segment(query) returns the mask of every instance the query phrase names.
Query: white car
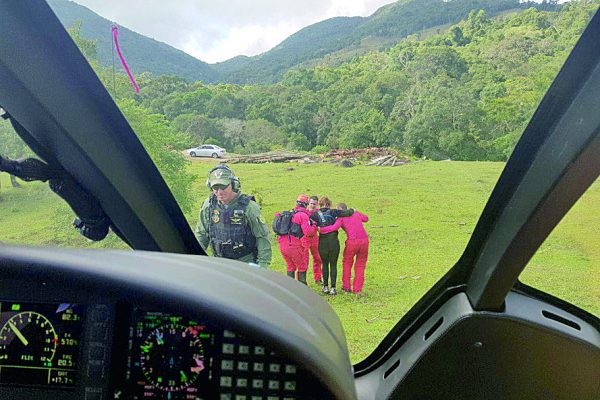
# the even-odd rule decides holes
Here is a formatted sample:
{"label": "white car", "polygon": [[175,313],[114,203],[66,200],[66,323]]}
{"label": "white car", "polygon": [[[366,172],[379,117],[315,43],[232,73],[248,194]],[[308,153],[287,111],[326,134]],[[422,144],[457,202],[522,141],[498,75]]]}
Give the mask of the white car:
{"label": "white car", "polygon": [[186,150],[187,153],[192,157],[206,157],[219,158],[223,157],[226,152],[226,150],[218,146],[214,145],[202,145],[197,147]]}

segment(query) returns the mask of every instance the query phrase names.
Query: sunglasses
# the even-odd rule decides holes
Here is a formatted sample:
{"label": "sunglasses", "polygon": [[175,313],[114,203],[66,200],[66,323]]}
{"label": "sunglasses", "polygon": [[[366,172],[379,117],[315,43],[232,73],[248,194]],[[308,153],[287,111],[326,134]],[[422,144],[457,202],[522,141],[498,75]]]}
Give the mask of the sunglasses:
{"label": "sunglasses", "polygon": [[231,185],[216,184],[214,185],[212,185],[211,189],[214,191],[220,190],[224,190]]}

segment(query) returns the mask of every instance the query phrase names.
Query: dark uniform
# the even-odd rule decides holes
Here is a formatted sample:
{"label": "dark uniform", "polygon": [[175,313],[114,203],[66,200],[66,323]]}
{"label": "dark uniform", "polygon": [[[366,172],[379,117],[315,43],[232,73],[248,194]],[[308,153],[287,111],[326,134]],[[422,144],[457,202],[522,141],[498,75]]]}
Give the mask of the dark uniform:
{"label": "dark uniform", "polygon": [[[215,195],[211,194],[209,198],[205,200],[200,210],[198,223],[195,231],[198,239],[204,250],[210,252],[213,256],[239,260],[239,261],[256,263],[266,268],[270,265],[272,257],[272,247],[270,230],[261,214],[260,206],[248,196],[238,192],[235,198],[227,205],[220,203]],[[223,172],[217,177],[228,179]]]}

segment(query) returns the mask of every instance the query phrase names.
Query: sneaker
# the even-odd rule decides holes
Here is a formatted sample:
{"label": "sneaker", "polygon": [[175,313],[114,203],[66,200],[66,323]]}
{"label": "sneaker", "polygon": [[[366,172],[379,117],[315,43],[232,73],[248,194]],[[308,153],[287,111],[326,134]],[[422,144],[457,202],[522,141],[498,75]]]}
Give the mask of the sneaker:
{"label": "sneaker", "polygon": [[332,287],[329,293],[329,294],[333,296],[337,295],[337,291],[335,287]]}
{"label": "sneaker", "polygon": [[[323,285],[322,291],[324,294],[328,294],[330,292],[328,287],[326,284],[324,287]],[[332,288],[332,291],[336,289],[334,288]]]}
{"label": "sneaker", "polygon": [[352,294],[352,290],[350,289],[342,288],[342,292],[350,294],[351,292]]}

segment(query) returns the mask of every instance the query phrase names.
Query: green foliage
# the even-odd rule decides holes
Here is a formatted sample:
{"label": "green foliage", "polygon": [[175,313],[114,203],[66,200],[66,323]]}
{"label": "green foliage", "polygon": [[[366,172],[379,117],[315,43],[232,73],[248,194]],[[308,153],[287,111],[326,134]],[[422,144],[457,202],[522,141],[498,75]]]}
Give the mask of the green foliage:
{"label": "green foliage", "polygon": [[[189,81],[201,80],[214,83],[219,75],[212,66],[170,46],[139,34],[119,25],[119,42],[124,55],[135,76],[143,72],[149,72],[155,75],[178,75]],[[88,9],[72,1],[64,0],[48,0],[49,4],[64,26],[69,27],[78,21],[84,21],[80,28],[80,37],[95,42],[97,47],[96,58],[100,66],[112,67],[114,61],[117,72],[123,72],[121,65],[114,53],[111,32],[112,22],[102,17]]]}
{"label": "green foliage", "polygon": [[446,75],[451,78],[459,80],[469,69],[466,62],[454,48],[446,46],[438,46],[432,45],[430,46],[422,46],[417,48],[412,58],[406,65],[406,73],[410,76],[417,80],[427,80],[432,79],[439,75]]}
{"label": "green foliage", "polygon": [[194,200],[190,189],[196,178],[186,170],[189,163],[183,156],[181,150],[185,149],[190,141],[188,137],[174,129],[162,115],[152,114],[146,109],[137,105],[131,100],[119,101],[119,107],[156,165],[184,212],[191,210]]}
{"label": "green foliage", "polygon": [[17,134],[8,120],[4,120],[0,118],[0,155],[13,159],[17,159],[31,156],[32,154],[28,147]]}
{"label": "green foliage", "polygon": [[318,154],[322,154],[327,153],[331,150],[328,146],[322,145],[316,145],[318,146],[314,146],[310,151],[311,153]]}
{"label": "green foliage", "polygon": [[288,147],[293,150],[308,151],[311,147],[310,141],[303,135],[299,133],[292,133],[289,138]]}
{"label": "green foliage", "polygon": [[[148,72],[155,76],[168,75],[177,75],[188,81],[221,82],[249,84],[278,82],[292,68],[313,66],[318,63],[326,62],[335,65],[371,51],[387,48],[412,35],[424,37],[433,32],[439,32],[467,17],[471,10],[483,10],[491,16],[508,10],[530,7],[548,11],[555,11],[561,6],[551,2],[540,4],[515,0],[401,0],[382,7],[369,17],[338,17],[325,20],[304,28],[289,37],[273,49],[254,57],[238,56],[226,61],[210,65],[169,46],[138,34],[123,27],[119,27],[121,47],[136,77],[143,73]],[[71,26],[79,21],[83,21],[78,36],[83,39],[95,42],[96,48],[94,57],[101,66],[110,67],[114,64],[118,72],[122,71],[119,61],[115,63],[111,32],[112,23],[84,7],[68,0],[49,0],[49,4],[65,26]],[[467,43],[467,36],[479,33],[486,23],[475,11],[462,40],[458,29],[454,29],[456,44]],[[539,18],[536,22],[542,28],[547,22]]]}
{"label": "green foliage", "polygon": [[207,110],[207,104],[211,101],[213,94],[210,88],[200,83],[198,83],[192,90],[183,92],[184,93],[175,92],[167,96],[163,107],[164,115],[171,120],[182,114],[206,114]]}
{"label": "green foliage", "polygon": [[343,148],[366,147],[373,145],[381,146],[386,145],[384,133],[383,129],[384,125],[384,117],[380,111],[362,102],[353,105],[351,109],[345,114],[344,118],[339,120],[337,124],[333,127],[332,132],[338,139],[338,145]]}
{"label": "green foliage", "polygon": [[[15,159],[23,158],[31,156],[32,153],[27,146],[16,133],[9,121],[0,118],[0,155],[6,158]],[[5,175],[7,174],[0,173],[0,175]],[[2,187],[1,182],[0,184],[0,190]]]}
{"label": "green foliage", "polygon": [[175,118],[172,123],[172,126],[180,132],[184,133],[192,140],[186,144],[189,148],[201,144],[208,144],[208,140],[211,139],[219,144],[219,143],[224,144],[225,140],[223,131],[219,125],[217,120],[209,118],[203,115],[189,114],[182,114]]}
{"label": "green foliage", "polygon": [[[337,148],[392,146],[413,157],[462,160],[506,160],[535,110],[590,18],[598,8],[599,0],[574,1],[561,8],[554,4],[519,3],[519,7],[532,7],[491,18],[492,14],[516,5],[514,1],[470,0],[425,0],[419,8],[414,0],[406,0],[384,7],[370,18],[381,22],[379,34],[398,33],[394,18],[406,19],[409,10],[415,22],[426,16],[437,23],[464,16],[463,20],[442,33],[427,36],[411,35],[389,50],[372,52],[337,66],[320,65],[290,69],[279,83],[264,85],[245,85],[192,83],[173,77],[156,77],[146,74],[140,76],[142,95],[133,95],[125,76],[117,73],[113,93],[116,98],[133,98],[142,107],[164,115],[178,131],[185,133],[190,140],[188,147],[212,140],[230,151],[248,153],[284,148],[308,150],[316,146]],[[308,39],[324,45],[316,36],[320,29],[343,29],[345,19],[339,19],[332,25],[325,23],[294,35],[276,48],[286,54]],[[99,74],[108,87],[112,87],[112,76],[108,70],[98,67]],[[247,59],[237,59],[240,64],[251,66]],[[471,5],[483,8],[470,10]]]}
{"label": "green foliage", "polygon": [[67,30],[69,34],[80,50],[86,58],[92,60],[96,60],[97,56],[97,41],[83,38],[81,35],[82,20],[79,19],[69,28]]}
{"label": "green foliage", "polygon": [[286,144],[287,138],[282,130],[267,120],[258,119],[256,120],[250,120],[245,123],[242,131],[243,153],[257,153],[266,152]]}
{"label": "green foliage", "polygon": [[[328,19],[302,29],[285,40],[274,48],[258,56],[247,58],[237,57],[213,66],[221,75],[221,81],[247,84],[258,83],[272,83],[284,78],[287,83],[305,85],[304,76],[291,69],[300,65],[310,65],[326,57],[335,57],[336,53],[364,48],[366,42],[375,42],[366,48],[377,49],[387,47],[392,43],[396,43],[409,35],[422,32],[429,28],[442,25],[456,23],[468,15],[470,10],[485,10],[491,15],[510,9],[524,7],[518,0],[401,0],[381,8],[369,17],[340,17]],[[472,19],[474,24],[485,24],[476,12]]]}

